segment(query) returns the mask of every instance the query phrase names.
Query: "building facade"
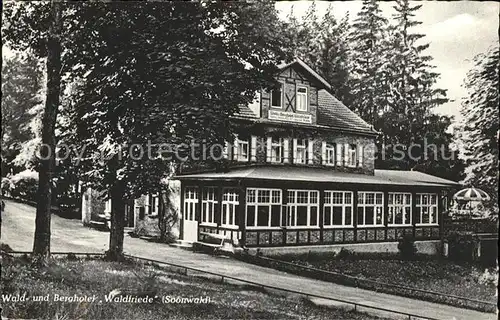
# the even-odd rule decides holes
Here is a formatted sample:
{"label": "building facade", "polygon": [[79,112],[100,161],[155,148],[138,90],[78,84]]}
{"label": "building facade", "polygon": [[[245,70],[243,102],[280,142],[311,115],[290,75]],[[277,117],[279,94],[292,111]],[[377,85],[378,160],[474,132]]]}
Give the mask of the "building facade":
{"label": "building facade", "polygon": [[376,131],[328,92],[332,89],[326,81],[303,62],[297,59],[280,67],[278,78],[281,87],[269,92],[262,90],[250,105],[242,107],[232,120],[239,130],[234,140],[227,143],[224,152],[224,168],[206,168],[180,174],[176,178],[180,180],[180,239],[190,242],[202,241],[211,234],[223,234],[241,247],[254,248],[333,245],[340,244],[396,242],[408,233],[420,241],[439,240],[442,234],[441,223],[447,192],[458,183],[415,171],[378,170],[374,168]]}

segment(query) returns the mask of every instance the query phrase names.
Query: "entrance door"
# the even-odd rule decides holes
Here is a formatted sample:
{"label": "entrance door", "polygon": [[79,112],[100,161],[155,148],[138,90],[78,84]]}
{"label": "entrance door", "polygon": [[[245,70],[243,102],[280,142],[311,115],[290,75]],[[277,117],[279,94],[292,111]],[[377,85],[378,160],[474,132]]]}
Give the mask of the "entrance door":
{"label": "entrance door", "polygon": [[198,221],[196,221],[196,213],[198,201],[198,192],[197,188],[186,187],[184,200],[183,235],[183,240],[185,241],[194,242],[198,241]]}

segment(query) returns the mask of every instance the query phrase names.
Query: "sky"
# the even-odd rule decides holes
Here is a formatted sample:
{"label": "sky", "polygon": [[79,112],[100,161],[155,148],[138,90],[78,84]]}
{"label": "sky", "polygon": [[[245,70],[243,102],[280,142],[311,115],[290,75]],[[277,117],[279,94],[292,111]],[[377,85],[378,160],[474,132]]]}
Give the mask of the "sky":
{"label": "sky", "polygon": [[[414,30],[427,35],[424,41],[430,43],[427,53],[434,58],[433,63],[436,67],[435,71],[441,74],[437,84],[440,88],[447,89],[448,97],[453,101],[439,107],[434,110],[438,113],[454,116],[457,122],[460,118],[459,109],[461,100],[466,94],[466,90],[462,86],[468,70],[473,66],[472,59],[478,54],[486,52],[488,48],[498,43],[499,17],[500,3],[491,1],[410,1],[411,5],[422,4],[422,8],[416,12],[416,19],[423,23]],[[353,20],[362,7],[362,1],[316,1],[318,14],[323,14],[330,3],[333,7],[335,15],[340,19],[348,12],[351,19]],[[293,13],[298,18],[302,17],[312,2],[308,1],[284,1],[275,3],[280,13],[280,17],[286,19],[293,6]],[[390,19],[394,11],[394,1],[381,2],[380,7],[385,17]]]}

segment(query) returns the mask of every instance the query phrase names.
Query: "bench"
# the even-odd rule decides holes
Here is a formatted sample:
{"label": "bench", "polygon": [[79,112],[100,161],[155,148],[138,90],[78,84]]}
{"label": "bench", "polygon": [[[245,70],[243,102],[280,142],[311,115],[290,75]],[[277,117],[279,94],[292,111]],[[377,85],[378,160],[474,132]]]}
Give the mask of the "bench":
{"label": "bench", "polygon": [[207,251],[214,254],[221,253],[229,253],[234,254],[234,244],[232,240],[223,235],[205,232],[200,232],[201,241],[195,242],[194,247],[195,249],[199,249],[203,251]]}

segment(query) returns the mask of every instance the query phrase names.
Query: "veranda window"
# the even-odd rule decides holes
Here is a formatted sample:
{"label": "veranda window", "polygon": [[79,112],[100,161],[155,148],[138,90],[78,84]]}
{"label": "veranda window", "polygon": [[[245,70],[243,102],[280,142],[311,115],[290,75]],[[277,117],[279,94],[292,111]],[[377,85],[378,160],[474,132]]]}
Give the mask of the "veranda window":
{"label": "veranda window", "polygon": [[425,193],[416,194],[416,224],[438,224],[438,211],[437,198],[437,194]]}
{"label": "veranda window", "polygon": [[288,211],[288,217],[287,226],[295,226],[314,227],[318,226],[319,202],[319,191],[313,190],[288,190],[288,197],[287,207]]}
{"label": "veranda window", "polygon": [[325,191],[324,212],[324,226],[353,226],[353,193],[349,191]]}
{"label": "veranda window", "polygon": [[202,206],[202,210],[201,223],[205,224],[216,225],[215,219],[215,215],[217,207],[216,192],[215,187],[204,187],[203,189]]}
{"label": "veranda window", "polygon": [[222,214],[221,225],[227,227],[238,227],[237,217],[239,205],[239,194],[237,189],[225,189],[223,193],[222,204]]}
{"label": "veranda window", "polygon": [[383,211],[383,192],[358,192],[358,211],[357,209],[358,226],[381,226],[384,224]]}
{"label": "veranda window", "polygon": [[388,193],[388,223],[391,225],[411,225],[411,210],[412,206],[411,193]]}
{"label": "veranda window", "polygon": [[198,188],[196,187],[186,187],[184,193],[184,219],[194,221],[196,218],[197,207],[198,201]]}
{"label": "veranda window", "polygon": [[277,227],[281,226],[281,215],[282,193],[281,189],[269,189],[247,188],[246,222],[248,227]]}

